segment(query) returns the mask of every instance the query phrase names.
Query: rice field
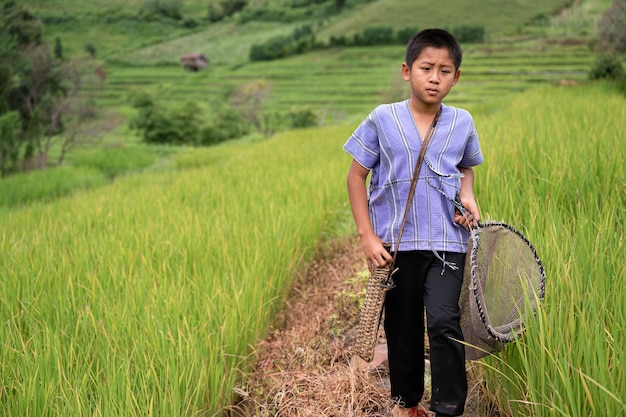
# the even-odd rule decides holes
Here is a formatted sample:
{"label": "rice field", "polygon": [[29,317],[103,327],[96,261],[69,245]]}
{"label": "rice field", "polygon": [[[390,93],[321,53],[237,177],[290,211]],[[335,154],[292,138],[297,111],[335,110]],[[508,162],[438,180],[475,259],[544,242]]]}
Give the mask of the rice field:
{"label": "rice field", "polygon": [[[282,59],[279,64],[272,62],[253,62],[234,68],[216,65],[201,73],[189,73],[176,66],[124,66],[112,64],[107,66],[108,77],[105,87],[94,85],[91,93],[103,107],[117,109],[128,105],[133,94],[147,92],[157,97],[168,97],[170,103],[181,105],[190,100],[214,108],[228,101],[229,95],[238,85],[262,80],[270,86],[263,105],[265,112],[287,112],[294,109],[309,109],[315,112],[323,124],[334,124],[349,121],[354,114],[362,116],[379,103],[403,99],[407,96],[407,85],[401,78],[400,68],[404,55],[404,46],[383,46],[379,47],[341,48]],[[510,96],[541,84],[577,83],[584,82],[594,59],[584,41],[571,44],[564,44],[546,39],[531,38],[507,42],[496,42],[480,45],[469,45],[465,48],[460,84],[452,89],[448,101],[456,105],[470,107],[492,101],[494,97]]]}
{"label": "rice field", "polygon": [[180,155],[176,169],[161,173],[127,176],[101,188],[49,203],[2,211],[0,231],[0,416],[131,416],[212,416],[232,399],[234,384],[250,370],[255,345],[282,304],[294,273],[314,254],[323,230],[332,226],[345,208],[344,184],[335,177],[347,163],[338,150],[346,128],[294,133],[253,145],[219,147]]}
{"label": "rice field", "polygon": [[[282,304],[295,272],[309,260],[325,235],[350,220],[344,179],[349,160],[340,148],[353,126],[287,132],[263,142],[227,145],[177,154],[170,169],[117,178],[113,183],[50,202],[0,211],[0,416],[214,416],[233,399],[233,388],[254,367],[254,349]],[[523,339],[480,366],[489,392],[508,415],[554,416],[623,415],[626,411],[623,395],[626,385],[624,344],[626,324],[626,262],[623,257],[626,220],[626,179],[622,141],[626,120],[624,98],[603,85],[568,87],[542,87],[523,94],[494,114],[475,113],[486,161],[477,171],[476,191],[484,219],[503,220],[519,228],[534,243],[547,269],[547,298]]]}
{"label": "rice field", "polygon": [[[160,23],[141,29],[155,32],[144,38],[134,29],[115,31],[101,48],[109,55],[130,36],[133,40],[105,65],[108,76],[106,86],[93,86],[93,95],[101,106],[129,113],[129,97],[144,90],[175,103],[194,99],[209,108],[239,84],[264,78],[272,85],[266,108],[280,112],[303,106],[319,112],[321,121],[344,125],[283,133],[267,140],[226,144],[208,149],[163,150],[168,159],[153,167],[156,155],[126,147],[137,138],[131,137],[109,156],[74,155],[72,166],[3,183],[0,200],[0,416],[215,416],[233,400],[233,388],[254,368],[254,348],[283,304],[295,272],[305,265],[328,233],[353,233],[344,180],[349,160],[339,148],[362,116],[381,101],[401,99],[405,85],[398,86],[403,47],[349,48],[297,56],[275,63],[240,63],[245,53],[228,42],[214,46],[225,61],[200,74],[185,73],[176,64],[182,32],[199,48],[208,40],[203,32],[173,31],[171,42],[155,45],[144,39],[164,40]],[[553,27],[556,37],[520,37],[465,48],[461,80],[446,102],[473,110],[487,162],[476,170],[476,192],[484,219],[503,220],[520,229],[534,243],[548,271],[546,299],[523,339],[478,366],[489,394],[507,416],[569,417],[625,415],[626,270],[624,232],[626,228],[625,101],[607,85],[585,85],[586,73],[593,59],[584,42],[559,43],[559,27]],[[95,3],[104,14],[123,8],[121,1]],[[585,20],[583,8],[608,1],[585,1],[574,19]],[[66,43],[78,51],[88,39],[76,37]],[[288,29],[267,26],[263,37]],[[80,13],[90,16],[96,12],[83,2]],[[71,20],[59,23],[56,34],[72,26]],[[135,63],[131,66],[122,53],[131,50]],[[63,2],[54,1],[38,5],[55,8]],[[95,26],[90,36],[106,36]],[[136,174],[119,176],[132,166]]]}
{"label": "rice field", "polygon": [[626,415],[626,383],[624,343],[626,339],[626,262],[623,255],[626,251],[626,152],[622,144],[626,127],[626,108],[624,98],[605,88],[596,86],[573,88],[541,88],[521,96],[510,104],[505,111],[480,125],[487,161],[484,167],[478,169],[478,192],[484,216],[518,225],[535,245],[544,262],[547,274],[546,298],[543,307],[521,341],[510,346],[499,358],[486,361],[487,388],[508,415],[580,417],[601,415],[614,416]]}

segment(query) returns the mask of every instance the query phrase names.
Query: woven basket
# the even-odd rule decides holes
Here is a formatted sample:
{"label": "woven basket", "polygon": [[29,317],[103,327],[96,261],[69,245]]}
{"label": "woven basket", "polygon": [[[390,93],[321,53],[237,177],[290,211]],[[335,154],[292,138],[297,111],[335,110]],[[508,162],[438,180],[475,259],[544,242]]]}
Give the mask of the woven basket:
{"label": "woven basket", "polygon": [[378,336],[378,332],[382,314],[386,291],[394,286],[389,276],[391,267],[388,265],[384,267],[375,267],[368,280],[364,302],[360,312],[359,321],[357,327],[357,336],[355,346],[355,350],[357,355],[367,362],[371,362],[374,356],[374,352]]}

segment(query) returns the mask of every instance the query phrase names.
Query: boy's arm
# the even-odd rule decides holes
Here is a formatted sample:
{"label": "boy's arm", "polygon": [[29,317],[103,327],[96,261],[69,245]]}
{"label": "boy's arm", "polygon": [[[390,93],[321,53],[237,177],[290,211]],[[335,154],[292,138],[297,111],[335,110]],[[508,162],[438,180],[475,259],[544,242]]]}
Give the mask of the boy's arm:
{"label": "boy's arm", "polygon": [[473,193],[474,173],[473,169],[470,167],[459,167],[460,172],[464,175],[461,179],[461,187],[459,195],[462,204],[469,212],[473,218],[470,218],[469,222],[459,211],[455,211],[454,221],[467,228],[472,227],[476,227],[479,220],[480,220],[480,216],[477,204]]}
{"label": "boy's arm", "polygon": [[366,182],[369,171],[353,160],[348,173],[347,179],[347,183],[349,198],[358,233],[360,238],[363,250],[370,269],[374,266],[382,266],[390,262],[392,258],[382,245],[382,240],[375,233],[370,222],[367,197]]}

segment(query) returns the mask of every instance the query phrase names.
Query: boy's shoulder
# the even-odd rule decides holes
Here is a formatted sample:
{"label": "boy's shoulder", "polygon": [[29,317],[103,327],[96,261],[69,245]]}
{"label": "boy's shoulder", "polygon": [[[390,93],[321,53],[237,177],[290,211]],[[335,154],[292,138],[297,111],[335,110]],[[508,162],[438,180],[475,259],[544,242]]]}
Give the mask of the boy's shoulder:
{"label": "boy's shoulder", "polygon": [[403,100],[403,101],[379,104],[374,110],[374,112],[381,111],[389,111],[393,108],[397,108],[399,106],[405,105],[406,107],[407,100]]}
{"label": "boy's shoulder", "polygon": [[443,117],[447,119],[452,120],[455,125],[464,125],[468,124],[473,125],[474,122],[473,117],[469,111],[463,108],[451,106],[447,106],[442,104],[443,108]]}
{"label": "boy's shoulder", "polygon": [[391,115],[397,113],[399,110],[400,112],[404,109],[408,110],[407,100],[403,100],[405,101],[386,103],[380,104],[375,107],[370,114],[370,116],[374,116],[379,117],[387,115]]}
{"label": "boy's shoulder", "polygon": [[467,110],[463,108],[453,106],[449,106],[442,103],[442,107],[445,112],[447,108],[449,112],[450,111],[454,112],[457,114],[463,115],[467,115],[471,117],[471,113]]}

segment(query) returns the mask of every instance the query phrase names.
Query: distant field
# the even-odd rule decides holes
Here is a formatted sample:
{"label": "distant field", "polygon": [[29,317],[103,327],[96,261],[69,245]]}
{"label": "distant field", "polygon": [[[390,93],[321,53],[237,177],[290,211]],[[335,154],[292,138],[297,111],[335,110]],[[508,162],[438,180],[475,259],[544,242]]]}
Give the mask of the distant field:
{"label": "distant field", "polygon": [[[271,87],[266,106],[268,110],[287,111],[293,108],[306,108],[314,110],[326,122],[341,120],[356,115],[363,115],[378,103],[406,98],[406,85],[400,76],[400,67],[404,54],[404,47],[400,46],[337,49],[296,56],[276,62],[248,63],[235,68],[217,65],[201,73],[189,73],[176,66],[151,67],[147,66],[128,67],[111,65],[106,67],[109,74],[105,88],[94,89],[94,93],[101,105],[113,107],[127,105],[129,96],[138,91],[149,91],[160,97],[166,96],[170,102],[192,100],[203,103],[218,103],[237,85],[262,79],[267,80]],[[513,93],[519,92],[541,83],[584,82],[593,59],[584,41],[572,44],[562,44],[534,39],[466,46],[461,79],[447,99],[448,104],[470,107]]]}
{"label": "distant field", "polygon": [[[583,82],[594,58],[585,45],[594,31],[595,20],[612,0],[587,0],[566,8],[571,2],[563,0],[512,2],[450,0],[444,8],[423,0],[376,0],[322,21],[308,22],[251,22],[241,25],[233,18],[212,25],[204,21],[209,2],[189,0],[182,2],[184,17],[197,19],[199,27],[187,29],[179,22],[162,20],[147,22],[135,19],[145,0],[113,1],[57,0],[21,0],[33,8],[46,22],[46,39],[60,38],[67,56],[85,56],[85,43],[92,43],[98,53],[94,65],[102,64],[107,74],[106,84],[86,84],[85,89],[102,107],[129,115],[129,97],[138,92],[150,92],[159,97],[167,97],[170,105],[193,101],[208,109],[223,104],[229,93],[238,85],[263,79],[271,83],[265,104],[266,110],[283,112],[295,109],[312,109],[323,123],[332,123],[363,114],[380,102],[402,99],[406,96],[406,87],[398,73],[405,49],[401,46],[338,49],[314,52],[277,61],[251,63],[248,59],[250,46],[276,36],[289,34],[298,26],[310,22],[315,28],[318,39],[323,41],[333,35],[350,35],[368,26],[385,25],[397,28],[438,26],[449,27],[459,26],[458,16],[463,15],[462,25],[483,25],[487,30],[488,41],[481,45],[463,45],[465,52],[461,81],[447,99],[450,104],[470,107],[547,82]],[[208,70],[198,73],[185,73],[178,65],[180,54],[188,52],[203,52],[210,61]],[[555,15],[540,27],[528,24],[539,16]],[[288,4],[282,0],[272,0],[266,4]]]}
{"label": "distant field", "polygon": [[[541,15],[550,16],[564,9],[571,2],[567,0],[529,0],[522,2],[480,1],[449,0],[445,7],[425,0],[376,0],[320,21],[306,22],[260,24],[255,22],[243,25],[237,24],[236,18],[217,23],[208,23],[206,19],[209,1],[189,0],[182,2],[183,19],[195,19],[199,25],[192,29],[185,29],[181,21],[159,21],[147,22],[134,19],[146,0],[113,1],[57,0],[21,0],[47,21],[46,36],[49,41],[59,37],[70,54],[84,54],[84,43],[91,43],[96,47],[101,58],[114,58],[143,63],[176,62],[181,52],[192,50],[203,52],[215,63],[239,64],[246,61],[250,46],[278,33],[289,33],[294,25],[310,23],[318,27],[318,38],[325,41],[332,35],[351,35],[368,26],[384,25],[396,28],[411,27],[425,28],[434,26],[451,27],[462,25],[484,25],[491,40],[517,34],[534,18]],[[605,8],[611,0],[590,0],[585,2]],[[267,4],[286,3],[279,0],[269,0]],[[593,9],[588,9],[587,16],[594,16]]]}

